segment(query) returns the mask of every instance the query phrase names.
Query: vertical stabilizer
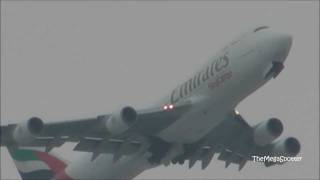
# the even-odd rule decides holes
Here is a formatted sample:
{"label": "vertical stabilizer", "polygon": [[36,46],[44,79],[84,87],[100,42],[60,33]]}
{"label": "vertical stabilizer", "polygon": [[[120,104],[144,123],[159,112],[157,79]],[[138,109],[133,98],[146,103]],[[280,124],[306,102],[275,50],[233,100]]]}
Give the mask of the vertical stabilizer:
{"label": "vertical stabilizer", "polygon": [[24,148],[18,147],[20,148],[8,148],[10,154],[13,159],[16,166],[23,180],[34,180],[38,179],[45,180],[49,180],[64,172],[65,168],[66,168],[67,164],[66,162],[53,155],[49,153],[43,152],[39,150]]}

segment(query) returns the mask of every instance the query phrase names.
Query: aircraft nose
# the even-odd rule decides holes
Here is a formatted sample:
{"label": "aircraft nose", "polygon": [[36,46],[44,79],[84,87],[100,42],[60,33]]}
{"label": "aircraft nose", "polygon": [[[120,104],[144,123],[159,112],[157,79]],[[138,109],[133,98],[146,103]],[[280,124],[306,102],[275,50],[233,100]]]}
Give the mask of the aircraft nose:
{"label": "aircraft nose", "polygon": [[272,39],[274,47],[271,49],[274,49],[274,58],[273,56],[274,61],[280,62],[284,62],[288,55],[291,48],[292,43],[293,39],[291,35],[287,34],[279,33],[275,33],[273,39]]}
{"label": "aircraft nose", "polygon": [[288,34],[281,34],[279,37],[279,44],[286,50],[290,50],[292,43],[292,36]]}
{"label": "aircraft nose", "polygon": [[292,43],[292,36],[288,34],[274,32],[268,31],[270,32],[264,32],[263,36],[262,41],[260,41],[262,45],[261,51],[264,56],[266,61],[262,61],[263,63],[267,62],[269,69],[270,61],[272,64],[272,68],[266,73],[265,77],[270,77],[271,74],[274,78],[283,70],[284,66],[284,62],[286,59],[289,53]]}

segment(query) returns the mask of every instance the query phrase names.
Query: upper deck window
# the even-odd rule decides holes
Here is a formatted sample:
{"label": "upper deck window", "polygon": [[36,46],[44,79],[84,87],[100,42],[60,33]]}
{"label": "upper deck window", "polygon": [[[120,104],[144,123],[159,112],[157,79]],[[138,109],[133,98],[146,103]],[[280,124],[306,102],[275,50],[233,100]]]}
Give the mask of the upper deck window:
{"label": "upper deck window", "polygon": [[257,28],[253,31],[255,32],[260,31],[260,30],[270,28],[267,26],[262,26]]}

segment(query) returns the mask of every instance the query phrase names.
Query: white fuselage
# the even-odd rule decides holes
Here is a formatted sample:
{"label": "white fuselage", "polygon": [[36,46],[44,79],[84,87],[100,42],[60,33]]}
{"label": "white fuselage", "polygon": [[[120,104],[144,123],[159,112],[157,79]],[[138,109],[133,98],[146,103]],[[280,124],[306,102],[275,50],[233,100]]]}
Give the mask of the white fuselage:
{"label": "white fuselage", "polygon": [[[235,106],[243,99],[267,82],[271,77],[265,77],[272,66],[272,61],[283,62],[285,59],[291,45],[291,38],[289,35],[272,32],[268,28],[260,31],[247,33],[234,41],[224,48],[208,61],[203,67],[156,104],[155,106],[161,107],[168,104],[177,105],[184,102],[191,102],[192,108],[172,124],[158,133],[157,136],[165,141],[175,143],[190,143],[195,142],[205,136],[226,117],[227,113],[234,110]],[[66,172],[70,177],[77,179],[132,179],[145,170],[154,167],[146,159],[151,155],[147,152],[121,158],[118,162],[112,163],[112,155],[100,155],[96,160],[91,161],[91,153],[85,153],[82,158],[76,160],[67,167]]]}

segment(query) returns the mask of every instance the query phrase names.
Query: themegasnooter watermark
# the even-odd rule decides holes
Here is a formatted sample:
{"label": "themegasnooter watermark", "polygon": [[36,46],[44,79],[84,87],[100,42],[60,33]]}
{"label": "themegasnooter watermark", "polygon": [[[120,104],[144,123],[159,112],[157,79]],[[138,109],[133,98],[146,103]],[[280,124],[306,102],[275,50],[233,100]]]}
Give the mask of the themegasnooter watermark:
{"label": "themegasnooter watermark", "polygon": [[276,163],[293,162],[300,162],[302,159],[302,157],[295,157],[279,156],[252,156],[253,160],[253,162],[272,162]]}

